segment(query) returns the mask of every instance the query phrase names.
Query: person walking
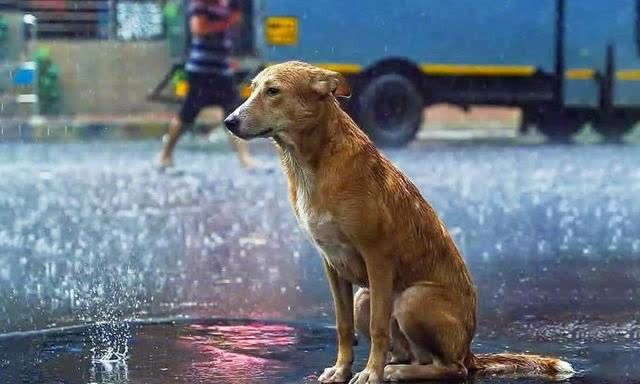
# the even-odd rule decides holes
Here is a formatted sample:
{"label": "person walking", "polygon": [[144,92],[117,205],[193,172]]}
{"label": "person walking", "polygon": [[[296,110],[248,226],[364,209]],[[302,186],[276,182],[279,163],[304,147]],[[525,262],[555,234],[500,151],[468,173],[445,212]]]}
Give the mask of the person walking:
{"label": "person walking", "polygon": [[[242,16],[238,0],[190,0],[189,9],[189,26],[191,37],[188,59],[185,66],[189,88],[178,115],[172,119],[163,147],[158,158],[159,166],[163,168],[173,166],[173,151],[181,135],[187,130],[192,129],[193,124],[202,109],[211,106],[221,106],[226,117],[240,104],[240,98],[233,79],[233,72],[230,65],[230,59],[232,44],[230,29],[240,21]],[[247,144],[234,136],[229,134],[231,144],[237,153],[242,166],[249,169],[254,163],[248,151]]]}

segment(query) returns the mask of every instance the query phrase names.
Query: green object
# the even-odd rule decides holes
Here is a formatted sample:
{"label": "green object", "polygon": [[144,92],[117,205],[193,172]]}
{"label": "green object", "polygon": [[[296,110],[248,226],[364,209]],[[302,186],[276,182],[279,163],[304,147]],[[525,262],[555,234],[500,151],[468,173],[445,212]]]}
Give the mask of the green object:
{"label": "green object", "polygon": [[175,1],[168,1],[163,10],[164,18],[165,16],[166,20],[171,20],[176,18],[179,16],[180,8],[178,4],[177,5]]}
{"label": "green object", "polygon": [[46,48],[40,48],[35,53],[34,58],[36,62],[38,74],[38,93],[40,112],[42,114],[56,114],[60,113],[62,94],[59,77],[59,68],[51,59],[49,50]]}
{"label": "green object", "polygon": [[0,15],[0,59],[5,59],[5,54],[8,50],[7,44],[8,46],[9,30],[9,25],[7,17],[3,15]]}
{"label": "green object", "polygon": [[6,16],[2,15],[0,15],[0,42],[3,42],[7,40],[9,33],[9,24]]}
{"label": "green object", "polygon": [[169,49],[170,56],[175,60],[181,59],[184,55],[186,47],[186,30],[184,8],[183,10],[182,2],[177,0],[168,0],[163,9],[163,14],[166,30],[167,42]]}
{"label": "green object", "polygon": [[171,79],[171,84],[175,87],[179,82],[187,80],[187,76],[185,71],[182,69],[178,69],[180,70],[176,70]]}

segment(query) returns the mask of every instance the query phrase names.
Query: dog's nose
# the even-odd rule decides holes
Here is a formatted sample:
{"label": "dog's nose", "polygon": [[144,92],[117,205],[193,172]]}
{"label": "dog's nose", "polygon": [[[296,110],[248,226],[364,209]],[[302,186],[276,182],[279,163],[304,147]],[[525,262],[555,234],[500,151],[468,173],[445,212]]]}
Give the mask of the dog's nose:
{"label": "dog's nose", "polygon": [[238,127],[239,128],[240,124],[240,120],[237,115],[232,114],[227,117],[224,121],[224,123],[227,129],[233,133],[237,132]]}

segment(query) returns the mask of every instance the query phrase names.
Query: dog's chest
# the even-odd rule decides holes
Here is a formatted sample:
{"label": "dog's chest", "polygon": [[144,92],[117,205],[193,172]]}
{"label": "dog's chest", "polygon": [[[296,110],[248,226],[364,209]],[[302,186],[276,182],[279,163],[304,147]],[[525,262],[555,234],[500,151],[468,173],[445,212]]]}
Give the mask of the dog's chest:
{"label": "dog's chest", "polygon": [[311,198],[310,191],[298,190],[295,201],[295,208],[298,221],[300,225],[310,237],[318,248],[325,259],[338,273],[341,277],[352,282],[352,283],[364,286],[366,285],[366,269],[362,258],[355,248],[348,240],[340,228],[340,223],[328,210],[316,207],[311,204]]}

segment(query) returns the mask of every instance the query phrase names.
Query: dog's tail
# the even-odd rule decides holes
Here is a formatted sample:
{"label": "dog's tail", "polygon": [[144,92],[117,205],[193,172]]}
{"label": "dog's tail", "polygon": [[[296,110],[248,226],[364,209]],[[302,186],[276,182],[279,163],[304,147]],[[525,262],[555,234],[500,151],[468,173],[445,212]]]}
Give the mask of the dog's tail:
{"label": "dog's tail", "polygon": [[510,374],[519,375],[566,376],[572,376],[575,372],[570,363],[556,358],[529,354],[513,354],[509,353],[489,354],[479,354],[475,355],[470,353],[465,365],[472,370],[476,371],[476,374]]}

